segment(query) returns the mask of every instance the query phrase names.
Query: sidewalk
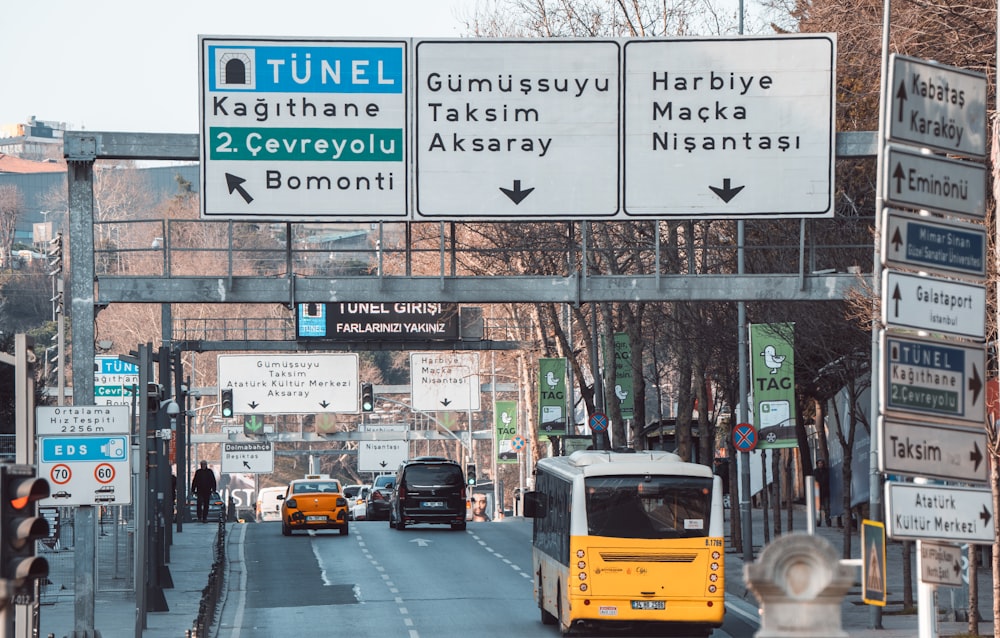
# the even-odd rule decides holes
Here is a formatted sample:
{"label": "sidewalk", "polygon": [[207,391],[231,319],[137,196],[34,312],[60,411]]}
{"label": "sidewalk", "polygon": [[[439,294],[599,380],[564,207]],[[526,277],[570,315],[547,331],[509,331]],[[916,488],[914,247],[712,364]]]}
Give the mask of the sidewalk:
{"label": "sidewalk", "polygon": [[[858,566],[855,584],[844,599],[841,616],[842,628],[852,638],[917,638],[919,634],[919,618],[917,614],[903,614],[903,564],[900,542],[888,541],[886,547],[887,605],[882,608],[881,629],[872,629],[872,606],[863,603],[860,568]],[[729,511],[727,510],[726,533],[726,580],[727,602],[736,608],[736,613],[757,617],[757,602],[745,584],[743,553],[733,551],[729,536]],[[987,567],[979,567],[979,636],[994,636],[992,620],[993,573]],[[937,610],[951,609],[953,597],[955,606],[964,611],[968,604],[966,591],[955,588],[939,587],[937,593]],[[953,621],[953,615],[941,613],[937,622],[937,638],[968,635],[968,621]],[[755,508],[752,512],[754,560],[759,560],[764,539],[763,511]],[[838,528],[835,518],[833,527],[817,527],[815,533],[832,544],[838,556],[842,556],[844,544],[842,528]],[[793,532],[802,533],[807,532],[805,507],[796,505],[793,511]],[[860,558],[860,531],[853,530],[851,540],[851,558]],[[911,553],[914,606],[917,598],[916,546]],[[787,511],[781,511],[781,526],[787,526]],[[769,518],[768,524],[771,528],[770,540],[774,540],[773,519]]]}
{"label": "sidewalk", "polygon": [[[219,528],[218,524],[184,523],[181,534],[173,531],[169,567],[173,588],[163,590],[169,610],[165,612],[148,612],[146,626],[142,633],[143,638],[184,638],[185,632],[194,627],[201,601],[202,591],[206,586],[214,558],[214,548]],[[135,638],[137,613],[135,597],[132,592],[108,593],[98,591],[95,595],[94,627],[103,638]],[[40,605],[38,635],[42,637],[73,638],[75,618],[75,599],[71,590],[68,594],[57,596],[55,604]],[[102,560],[111,557],[98,557]]]}

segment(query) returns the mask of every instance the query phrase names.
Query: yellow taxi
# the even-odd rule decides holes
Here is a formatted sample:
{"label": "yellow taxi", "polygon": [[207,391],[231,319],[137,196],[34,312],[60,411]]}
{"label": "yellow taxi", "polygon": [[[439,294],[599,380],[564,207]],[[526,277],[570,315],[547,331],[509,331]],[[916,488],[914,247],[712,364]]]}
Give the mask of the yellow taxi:
{"label": "yellow taxi", "polygon": [[340,482],[335,479],[317,476],[307,476],[306,478],[291,481],[281,499],[282,535],[290,536],[293,531],[327,529],[338,529],[341,535],[349,534],[348,502],[343,494]]}

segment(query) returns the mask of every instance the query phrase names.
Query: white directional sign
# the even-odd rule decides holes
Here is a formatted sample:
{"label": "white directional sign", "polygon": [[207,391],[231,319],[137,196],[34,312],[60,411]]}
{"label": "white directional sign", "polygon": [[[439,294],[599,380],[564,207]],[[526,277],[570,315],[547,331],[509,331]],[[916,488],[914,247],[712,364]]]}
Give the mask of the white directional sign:
{"label": "white directional sign", "polygon": [[620,45],[613,41],[550,40],[508,41],[461,40],[420,41],[415,44],[415,140],[416,218],[437,217],[533,219],[540,217],[611,217],[619,212]]}
{"label": "white directional sign", "polygon": [[353,218],[407,218],[407,40],[292,40],[272,38],[223,38],[204,36],[199,38],[201,79],[201,207],[202,217],[338,219],[337,215],[348,214]]}
{"label": "white directional sign", "polygon": [[632,40],[625,44],[624,210],[628,216],[727,217],[748,216],[832,216],[833,208],[835,141],[834,115],[836,42],[834,34],[803,36],[690,40]]}
{"label": "white directional sign", "polygon": [[918,543],[920,571],[920,578],[921,582],[946,586],[959,587],[963,585],[963,561],[961,549],[954,545],[923,540]]}
{"label": "white directional sign", "polygon": [[882,444],[879,449],[880,457],[880,470],[885,473],[965,482],[988,483],[985,429],[966,429],[926,423],[906,422],[884,419],[882,426]]}
{"label": "white directional sign", "polygon": [[35,424],[36,436],[53,435],[130,434],[132,430],[129,407],[122,405],[80,405],[76,406],[36,406]]}
{"label": "white directional sign", "polygon": [[139,383],[139,367],[132,363],[123,361],[113,356],[95,356],[94,380],[95,404],[100,405],[122,405],[129,406],[133,404],[132,396]]}
{"label": "white directional sign", "polygon": [[880,404],[884,413],[901,414],[905,417],[948,423],[959,421],[978,427],[985,427],[985,352],[983,348],[918,338],[894,336],[883,332],[881,348],[884,365]]}
{"label": "white directional sign", "polygon": [[479,353],[462,353],[437,352],[433,353],[410,353],[412,405],[413,409],[427,412],[440,411],[479,411],[480,407]]}
{"label": "white directional sign", "polygon": [[358,472],[376,472],[380,473],[396,470],[402,462],[409,458],[409,443],[406,437],[409,427],[403,424],[363,424],[358,430],[369,433],[377,433],[381,437],[377,440],[362,440],[358,442]]}
{"label": "white directional sign", "polygon": [[358,355],[353,353],[341,354],[318,354],[258,355],[219,355],[218,360],[219,389],[232,389],[234,414],[283,414],[354,413],[359,412]]}
{"label": "white directional sign", "polygon": [[978,282],[983,281],[986,275],[986,251],[987,243],[986,230],[984,226],[957,221],[913,215],[890,209],[884,209],[883,222],[882,256],[885,264],[957,277]]}
{"label": "white directional sign", "polygon": [[935,149],[943,152],[981,158],[986,154],[987,81],[984,74],[913,58],[892,54],[889,86],[891,106],[889,113],[889,139]]}
{"label": "white directional sign", "polygon": [[50,496],[38,502],[44,506],[119,505],[131,504],[131,448],[128,434],[95,435],[79,436],[39,436],[38,441],[38,474],[50,482]]}
{"label": "white directional sign", "polygon": [[885,501],[887,508],[887,533],[893,540],[920,539],[966,542],[984,544],[993,542],[994,522],[991,491],[986,489],[895,482],[891,481],[885,484]]}
{"label": "white directional sign", "polygon": [[887,148],[884,182],[886,186],[885,200],[892,205],[957,215],[977,220],[984,219],[986,203],[986,170],[984,165],[920,152],[920,150],[890,144]]}
{"label": "white directional sign", "polygon": [[986,298],[985,286],[887,270],[883,279],[882,304],[882,320],[889,328],[905,328],[983,340],[985,336]]}
{"label": "white directional sign", "polygon": [[222,442],[221,473],[272,473],[274,466],[274,450],[271,441],[254,441],[250,442]]}

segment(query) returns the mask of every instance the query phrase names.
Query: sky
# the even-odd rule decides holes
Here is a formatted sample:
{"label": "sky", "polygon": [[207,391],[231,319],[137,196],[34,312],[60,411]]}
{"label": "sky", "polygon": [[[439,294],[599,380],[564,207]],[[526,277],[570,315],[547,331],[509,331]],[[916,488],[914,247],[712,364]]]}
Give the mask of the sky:
{"label": "sky", "polygon": [[0,39],[0,126],[27,122],[31,118],[65,123],[69,130],[194,134],[199,132],[199,84],[198,35],[331,38],[460,37],[467,35],[464,19],[476,8],[476,0],[173,0],[167,3],[130,0],[51,0],[30,11],[6,12],[7,20]]}

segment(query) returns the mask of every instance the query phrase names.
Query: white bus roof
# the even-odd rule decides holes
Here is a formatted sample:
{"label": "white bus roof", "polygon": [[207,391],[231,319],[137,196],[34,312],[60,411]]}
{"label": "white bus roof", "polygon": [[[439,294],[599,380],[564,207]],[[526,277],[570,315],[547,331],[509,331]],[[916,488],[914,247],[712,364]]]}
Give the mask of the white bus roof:
{"label": "white bus roof", "polygon": [[653,450],[630,452],[617,452],[593,450],[579,450],[568,456],[552,457],[539,460],[539,466],[567,477],[578,476],[593,476],[648,473],[664,475],[685,475],[709,477],[713,475],[712,469],[706,466],[682,461],[680,456],[669,452]]}

